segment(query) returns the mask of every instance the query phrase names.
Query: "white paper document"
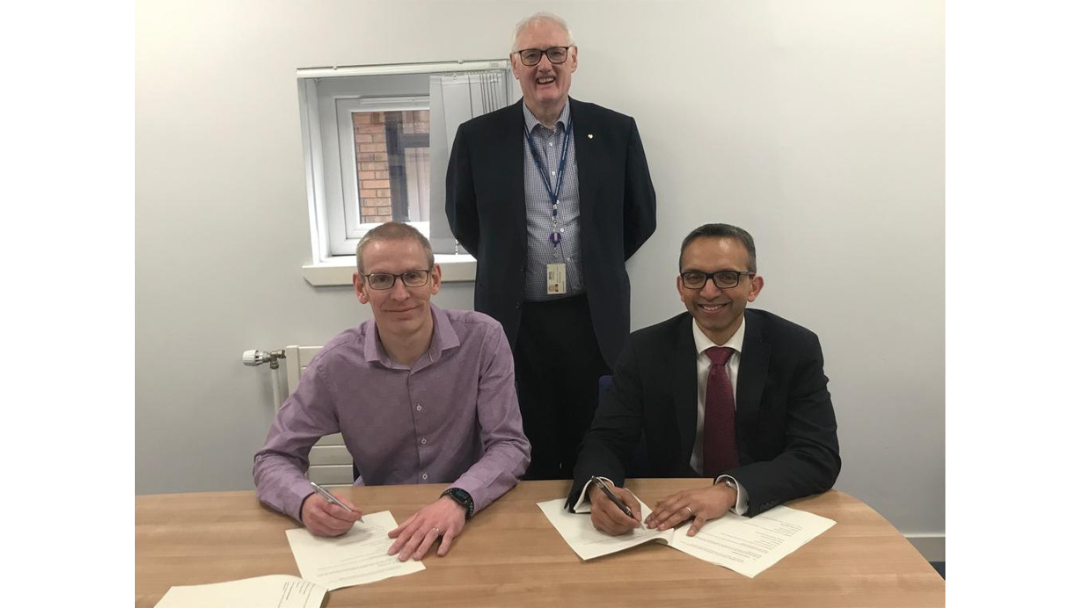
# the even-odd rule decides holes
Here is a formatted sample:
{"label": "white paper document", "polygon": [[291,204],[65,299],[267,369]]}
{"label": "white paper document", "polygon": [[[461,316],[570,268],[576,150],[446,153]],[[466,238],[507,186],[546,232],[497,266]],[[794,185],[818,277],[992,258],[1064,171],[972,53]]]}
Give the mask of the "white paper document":
{"label": "white paper document", "polygon": [[[537,503],[551,523],[575,552],[585,560],[621,551],[654,540],[708,562],[725,567],[745,576],[752,578],[833,526],[835,521],[814,514],[780,506],[751,518],[728,513],[722,517],[708,522],[693,538],[687,535],[688,525],[660,532],[643,528],[618,537],[613,537],[594,529],[589,514],[573,514],[563,509],[564,499]],[[651,511],[639,500],[643,520]]]}
{"label": "white paper document", "polygon": [[388,538],[387,533],[398,526],[390,511],[364,514],[365,523],[355,522],[353,528],[343,536],[331,538],[314,536],[305,528],[287,530],[286,534],[296,562],[303,578],[332,590],[414,573],[425,569],[422,562],[411,560],[402,562],[386,553],[395,539]]}
{"label": "white paper document", "polygon": [[[670,530],[662,532],[642,527],[617,537],[606,534],[595,529],[588,514],[573,514],[564,509],[565,500],[557,499],[549,501],[537,503],[547,518],[570,546],[583,560],[587,560],[621,551],[654,540],[670,545]],[[645,504],[638,499],[643,519],[647,517],[651,511]]]}
{"label": "white paper document", "polygon": [[290,575],[271,575],[220,583],[192,586],[172,586],[162,599],[156,604],[155,608],[319,608],[328,590],[308,581]]}

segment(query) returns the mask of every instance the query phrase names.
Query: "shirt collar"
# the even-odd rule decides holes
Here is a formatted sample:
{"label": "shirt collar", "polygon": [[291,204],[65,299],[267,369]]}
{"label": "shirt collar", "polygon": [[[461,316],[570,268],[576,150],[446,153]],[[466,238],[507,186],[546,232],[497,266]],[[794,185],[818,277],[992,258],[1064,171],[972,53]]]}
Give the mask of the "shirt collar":
{"label": "shirt collar", "polygon": [[[523,101],[522,105],[526,127],[529,133],[533,133],[536,126],[542,124],[533,114]],[[556,128],[561,123],[565,132],[567,123],[570,115],[570,108],[569,97],[555,124]]]}
{"label": "shirt collar", "polygon": [[460,339],[453,327],[446,313],[431,303],[431,309],[434,320],[434,333],[431,346],[428,351],[433,361],[438,359],[442,353],[450,349],[460,346]]}
{"label": "shirt collar", "polygon": [[[438,361],[444,351],[460,346],[460,339],[453,327],[446,313],[431,303],[430,308],[433,319],[433,333],[432,340],[426,355],[426,362],[424,356],[415,365],[420,366]],[[397,367],[386,352],[378,336],[377,327],[373,318],[369,322],[371,339],[364,342],[364,357],[367,362],[378,362],[387,367]]]}
{"label": "shirt collar", "polygon": [[740,354],[743,346],[746,324],[744,315],[740,320],[740,324],[737,330],[725,344],[715,344],[699,327],[696,320],[692,320],[692,330],[696,348],[697,355],[700,356],[709,348],[716,346],[732,348],[735,352]]}

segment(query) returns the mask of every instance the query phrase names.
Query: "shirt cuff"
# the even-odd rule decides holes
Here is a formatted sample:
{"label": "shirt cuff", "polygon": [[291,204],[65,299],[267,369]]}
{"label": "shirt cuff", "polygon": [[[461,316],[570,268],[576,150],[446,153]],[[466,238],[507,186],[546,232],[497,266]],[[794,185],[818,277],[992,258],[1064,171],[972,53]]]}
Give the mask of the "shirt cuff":
{"label": "shirt cuff", "polygon": [[744,516],[748,509],[748,494],[744,487],[735,479],[729,475],[720,475],[714,482],[714,484],[724,483],[736,489],[737,495],[736,502],[730,510],[737,515]]}
{"label": "shirt cuff", "polygon": [[[583,514],[586,513],[591,513],[591,504],[588,500],[588,491],[593,483],[590,479],[583,488],[578,500],[572,510],[575,513]],[[614,485],[612,481],[605,477],[598,477],[607,483]]]}
{"label": "shirt cuff", "polygon": [[289,492],[284,498],[284,502],[282,511],[291,516],[298,522],[303,524],[302,517],[302,506],[305,500],[311,495],[315,493],[306,478],[301,482],[297,482],[291,485]]}

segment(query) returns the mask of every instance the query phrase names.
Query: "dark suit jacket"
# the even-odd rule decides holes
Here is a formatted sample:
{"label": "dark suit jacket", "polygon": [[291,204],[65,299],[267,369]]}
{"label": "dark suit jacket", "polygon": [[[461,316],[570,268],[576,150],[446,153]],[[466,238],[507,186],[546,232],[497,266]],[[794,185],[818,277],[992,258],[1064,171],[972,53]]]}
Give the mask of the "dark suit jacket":
{"label": "dark suit jacket", "polygon": [[[841,467],[834,412],[823,368],[823,354],[816,334],[766,311],[746,309],[746,326],[736,389],[736,429],[740,467],[724,472],[739,480],[749,495],[747,516],[753,516],[792,499],[825,491],[833,486]],[[696,350],[692,332],[693,317],[687,312],[661,323],[632,333],[615,367],[612,387],[603,394],[590,431],[585,435],[575,470],[575,481],[568,502],[571,508],[591,475],[606,476],[621,487],[632,454],[643,430],[648,458],[646,477],[699,477],[689,465],[695,439],[697,420]]]}
{"label": "dark suit jacket", "polygon": [[[629,332],[630,285],[624,263],[655,230],[655,195],[638,131],[634,119],[593,104],[570,99],[580,196],[580,228],[584,284],[598,343],[609,366],[614,364]],[[446,210],[452,232],[463,247],[477,259],[474,308],[493,317],[502,324],[512,347],[516,341],[525,289],[526,229],[523,135],[523,103],[519,100],[516,104],[470,120],[459,127],[450,155],[446,183]]]}

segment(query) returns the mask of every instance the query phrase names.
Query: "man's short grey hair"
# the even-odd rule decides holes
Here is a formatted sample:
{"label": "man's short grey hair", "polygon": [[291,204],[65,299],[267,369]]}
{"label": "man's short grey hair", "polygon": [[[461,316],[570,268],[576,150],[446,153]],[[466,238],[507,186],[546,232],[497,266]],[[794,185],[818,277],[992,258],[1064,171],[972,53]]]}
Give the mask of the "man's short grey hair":
{"label": "man's short grey hair", "polygon": [[399,240],[413,240],[420,244],[425,253],[429,270],[434,267],[434,255],[430,242],[422,233],[412,226],[399,222],[387,222],[367,231],[358,243],[356,250],[356,263],[359,274],[364,275],[363,260],[363,252],[367,245],[374,241]]}
{"label": "man's short grey hair", "polygon": [[569,46],[575,46],[574,38],[571,30],[566,21],[560,17],[552,13],[544,12],[538,12],[524,19],[517,24],[514,29],[511,42],[511,54],[521,50],[516,48],[518,37],[522,31],[535,24],[541,22],[548,22],[553,23],[566,32]]}

